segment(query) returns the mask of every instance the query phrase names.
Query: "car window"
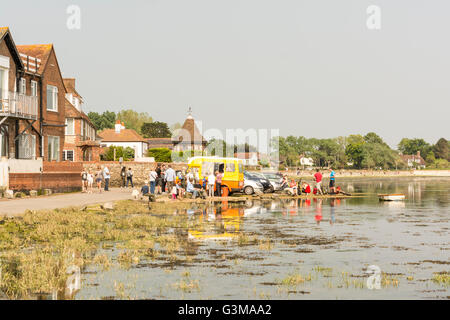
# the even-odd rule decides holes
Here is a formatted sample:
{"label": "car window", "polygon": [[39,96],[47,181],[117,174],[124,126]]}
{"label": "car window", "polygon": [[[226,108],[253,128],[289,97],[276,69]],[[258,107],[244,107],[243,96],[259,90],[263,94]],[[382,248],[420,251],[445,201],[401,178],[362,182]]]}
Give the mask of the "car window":
{"label": "car window", "polygon": [[226,172],[235,172],[235,164],[233,163],[227,163],[226,166]]}

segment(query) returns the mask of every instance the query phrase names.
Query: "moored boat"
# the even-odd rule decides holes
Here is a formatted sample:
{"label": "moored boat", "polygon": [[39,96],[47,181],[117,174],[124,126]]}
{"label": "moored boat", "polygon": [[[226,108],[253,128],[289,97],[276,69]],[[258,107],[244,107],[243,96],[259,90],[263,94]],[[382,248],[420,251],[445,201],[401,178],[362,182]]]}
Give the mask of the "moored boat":
{"label": "moored boat", "polygon": [[403,194],[379,194],[378,196],[380,201],[398,201],[405,200],[405,195]]}

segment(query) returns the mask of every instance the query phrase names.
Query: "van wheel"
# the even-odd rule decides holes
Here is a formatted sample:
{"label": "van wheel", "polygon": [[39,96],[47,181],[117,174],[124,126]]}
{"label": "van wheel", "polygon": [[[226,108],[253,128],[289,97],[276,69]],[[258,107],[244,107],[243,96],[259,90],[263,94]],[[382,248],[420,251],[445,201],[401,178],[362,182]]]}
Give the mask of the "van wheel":
{"label": "van wheel", "polygon": [[253,187],[249,186],[248,186],[244,188],[244,193],[247,195],[251,195],[255,192],[254,191]]}

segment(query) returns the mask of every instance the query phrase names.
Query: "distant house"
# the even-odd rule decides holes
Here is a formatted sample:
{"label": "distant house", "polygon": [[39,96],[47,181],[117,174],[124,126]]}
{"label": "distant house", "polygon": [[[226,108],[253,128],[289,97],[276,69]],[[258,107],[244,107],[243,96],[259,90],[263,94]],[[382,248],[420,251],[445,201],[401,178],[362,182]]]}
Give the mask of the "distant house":
{"label": "distant house", "polygon": [[243,164],[245,165],[252,166],[257,166],[259,163],[259,153],[257,152],[243,152],[239,153],[235,153],[234,156],[239,159],[243,160]]}
{"label": "distant house", "polygon": [[135,150],[135,159],[140,159],[145,157],[147,152],[148,146],[147,140],[138,134],[135,130],[131,129],[126,129],[123,124],[118,120],[115,125],[115,129],[106,129],[100,132],[99,135],[101,137],[102,141],[101,145],[107,147],[114,146],[129,147]]}
{"label": "distant house", "polygon": [[147,138],[148,147],[149,149],[158,148],[166,148],[172,150],[173,148],[172,138],[149,138],[148,140]]}
{"label": "distant house", "polygon": [[426,166],[426,164],[424,160],[421,156],[420,151],[418,151],[416,155],[401,155],[402,160],[406,163],[409,168],[419,168],[424,169]]}
{"label": "distant house", "polygon": [[303,155],[301,155],[299,159],[301,167],[302,166],[314,166],[314,162],[312,158],[311,157],[307,157]]}
{"label": "distant house", "polygon": [[63,79],[67,90],[65,102],[65,110],[66,124],[64,145],[63,152],[63,160],[68,161],[100,161],[100,141],[98,140],[97,131],[95,127],[86,114],[82,110],[83,101],[82,98],[75,89],[75,79]]}
{"label": "distant house", "polygon": [[181,151],[190,151],[188,150],[197,151],[202,151],[206,148],[207,142],[196,125],[194,120],[192,116],[192,112],[189,108],[188,116],[185,121],[182,127],[176,132],[172,138],[173,150],[178,152]]}

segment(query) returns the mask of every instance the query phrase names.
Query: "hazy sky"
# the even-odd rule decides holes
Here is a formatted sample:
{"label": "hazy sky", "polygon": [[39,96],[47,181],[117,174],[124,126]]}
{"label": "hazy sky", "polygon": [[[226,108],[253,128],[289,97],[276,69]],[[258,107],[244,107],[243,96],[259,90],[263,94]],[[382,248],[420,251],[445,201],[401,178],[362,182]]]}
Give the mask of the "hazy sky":
{"label": "hazy sky", "polygon": [[[375,131],[394,147],[402,137],[422,137],[433,144],[440,137],[449,138],[450,100],[450,2],[446,0],[338,0],[141,0],[114,1],[98,0],[32,0],[12,1],[3,1],[0,11],[0,25],[11,27],[15,44],[54,43],[63,76],[77,78],[77,89],[86,101],[85,111],[119,110],[127,108],[148,112],[154,119],[171,123],[184,121],[188,105],[193,107],[195,119],[202,120],[204,128],[280,128],[280,134],[322,138]],[[77,4],[81,10],[81,30],[69,30],[66,25],[68,5]],[[368,5],[378,5],[381,9],[381,30],[369,30],[366,25]]]}

